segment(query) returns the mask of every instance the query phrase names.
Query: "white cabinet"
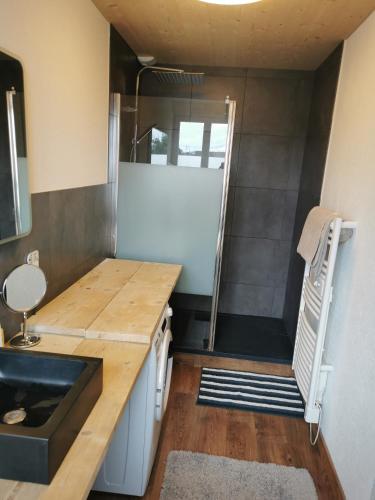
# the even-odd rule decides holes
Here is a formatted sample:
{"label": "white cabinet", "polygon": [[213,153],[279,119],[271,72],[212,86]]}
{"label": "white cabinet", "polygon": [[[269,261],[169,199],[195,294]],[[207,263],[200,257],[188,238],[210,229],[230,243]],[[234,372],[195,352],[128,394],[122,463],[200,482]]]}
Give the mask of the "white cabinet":
{"label": "white cabinet", "polygon": [[127,405],[118,427],[114,435],[106,457],[100,470],[93,488],[98,491],[102,491],[122,494],[142,496],[147,486],[148,477],[144,486],[145,438],[145,434],[147,411],[147,398],[149,386],[150,359],[149,355],[134,388],[130,399]]}
{"label": "white cabinet", "polygon": [[142,370],[132,391],[131,396],[113,438],[106,457],[100,470],[95,483],[93,489],[100,491],[138,496],[143,496],[146,490],[154,460],[160,434],[163,417],[167,404],[173,360],[168,355],[169,345],[172,339],[170,328],[171,309],[167,306],[154,337],[150,352]]}

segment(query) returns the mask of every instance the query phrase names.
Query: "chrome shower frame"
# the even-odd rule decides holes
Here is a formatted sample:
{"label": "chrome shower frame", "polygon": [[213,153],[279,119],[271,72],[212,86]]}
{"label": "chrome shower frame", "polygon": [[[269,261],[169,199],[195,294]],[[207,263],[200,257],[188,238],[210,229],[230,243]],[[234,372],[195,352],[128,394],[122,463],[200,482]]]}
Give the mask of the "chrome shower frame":
{"label": "chrome shower frame", "polygon": [[225,102],[228,106],[228,128],[226,142],[226,149],[224,161],[224,169],[222,195],[219,224],[216,252],[215,265],[211,311],[208,345],[208,351],[213,353],[215,344],[216,324],[218,310],[219,292],[222,262],[223,247],[228,195],[231,161],[233,142],[234,128],[236,108],[236,102],[227,97]]}
{"label": "chrome shower frame", "polygon": [[120,147],[120,124],[121,106],[121,94],[117,93],[110,93],[108,146],[108,182],[110,190],[110,206],[111,222],[109,239],[110,237],[110,254],[116,258],[117,244],[117,218],[118,196],[119,159]]}
{"label": "chrome shower frame", "polygon": [[[212,300],[211,307],[208,346],[208,352],[214,351],[217,316],[218,312],[219,292],[222,264],[223,247],[228,195],[232,152],[236,109],[236,102],[227,97],[225,102],[228,106],[228,128],[226,142],[226,150],[224,160],[224,165],[222,194],[216,251],[214,275]],[[112,168],[112,174],[109,178],[113,181],[114,207],[115,214],[113,223],[114,229],[112,236],[112,241],[116,242],[117,237],[116,230],[117,223],[116,216],[118,189],[118,155],[115,154],[118,150],[119,132],[120,94],[114,94],[112,102],[115,109],[111,112],[114,122],[111,128],[112,131],[111,136],[114,143],[110,140],[113,149],[110,155]],[[148,66],[141,69],[137,79],[135,108],[135,124],[137,125],[138,109],[139,75],[146,69],[153,69],[154,67]],[[133,144],[136,148],[138,127],[136,125],[133,140]],[[136,162],[136,151],[132,160]],[[116,244],[114,244],[114,255],[116,255]]]}

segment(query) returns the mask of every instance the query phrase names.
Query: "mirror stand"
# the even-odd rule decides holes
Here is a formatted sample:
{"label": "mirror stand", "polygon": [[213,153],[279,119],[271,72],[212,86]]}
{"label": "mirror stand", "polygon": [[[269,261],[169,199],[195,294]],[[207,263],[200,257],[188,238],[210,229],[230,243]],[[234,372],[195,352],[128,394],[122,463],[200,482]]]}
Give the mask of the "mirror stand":
{"label": "mirror stand", "polygon": [[36,345],[40,343],[41,339],[40,335],[28,335],[27,330],[27,312],[23,312],[23,319],[22,332],[14,336],[9,342],[11,346],[19,349],[28,348]]}

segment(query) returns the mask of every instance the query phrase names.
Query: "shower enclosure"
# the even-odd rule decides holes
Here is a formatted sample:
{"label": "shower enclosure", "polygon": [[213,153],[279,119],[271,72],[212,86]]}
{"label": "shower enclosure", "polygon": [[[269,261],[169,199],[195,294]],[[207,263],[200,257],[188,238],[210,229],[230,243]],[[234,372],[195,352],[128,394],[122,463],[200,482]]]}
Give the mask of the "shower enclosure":
{"label": "shower enclosure", "polygon": [[[120,126],[120,158],[118,176],[116,257],[124,258],[183,264],[183,270],[171,302],[174,311],[173,326],[175,348],[200,351],[214,348],[215,326],[217,311],[230,162],[235,114],[235,102],[228,99],[224,101],[140,96],[122,96],[118,99]],[[134,114],[137,120],[136,139],[134,132]]]}
{"label": "shower enclosure", "polygon": [[[137,127],[137,163],[131,162],[131,149],[134,144],[134,118],[135,96],[121,98],[120,158],[118,216],[118,256],[184,264],[184,270],[176,291],[172,296],[174,345],[177,350],[202,352],[283,362],[291,361],[303,270],[296,248],[305,218],[312,206],[318,204],[341,54],[340,48],[315,72],[272,70],[184,67],[185,73],[144,71],[140,88]],[[234,103],[225,103],[226,94],[234,96],[237,103],[237,113],[234,121]],[[233,136],[233,150],[228,191],[229,162]],[[186,73],[203,70],[206,74],[190,77]],[[223,228],[225,223],[225,236],[223,253]]]}

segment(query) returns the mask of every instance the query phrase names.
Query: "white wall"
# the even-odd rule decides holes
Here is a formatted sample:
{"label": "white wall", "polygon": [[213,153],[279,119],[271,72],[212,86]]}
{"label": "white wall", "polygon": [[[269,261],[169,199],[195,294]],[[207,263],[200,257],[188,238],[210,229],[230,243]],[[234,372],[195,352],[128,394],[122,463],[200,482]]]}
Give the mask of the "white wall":
{"label": "white wall", "polygon": [[109,70],[109,25],[90,0],[0,0],[0,49],[18,58],[23,63],[25,90],[27,137],[31,192],[39,192],[105,183],[107,179],[107,149]]}
{"label": "white wall", "polygon": [[343,57],[322,195],[322,205],[337,210],[347,218],[358,221],[359,226],[354,239],[343,246],[337,268],[336,291],[328,333],[327,358],[333,365],[335,371],[329,378],[323,413],[323,433],[348,499],[359,500],[369,499],[375,478],[375,13],[373,13],[345,43]]}

